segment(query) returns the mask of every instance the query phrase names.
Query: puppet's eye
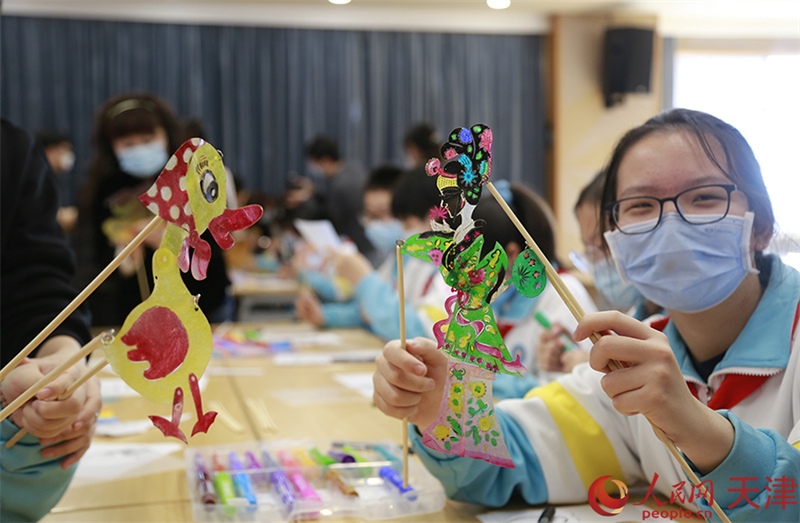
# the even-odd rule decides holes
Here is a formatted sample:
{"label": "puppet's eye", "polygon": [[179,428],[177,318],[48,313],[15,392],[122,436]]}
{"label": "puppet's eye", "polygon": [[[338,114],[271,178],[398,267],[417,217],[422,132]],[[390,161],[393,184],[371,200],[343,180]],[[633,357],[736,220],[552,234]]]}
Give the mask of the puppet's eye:
{"label": "puppet's eye", "polygon": [[206,169],[201,176],[200,185],[201,191],[205,199],[210,203],[212,203],[217,200],[219,193],[219,186],[215,176],[212,171]]}

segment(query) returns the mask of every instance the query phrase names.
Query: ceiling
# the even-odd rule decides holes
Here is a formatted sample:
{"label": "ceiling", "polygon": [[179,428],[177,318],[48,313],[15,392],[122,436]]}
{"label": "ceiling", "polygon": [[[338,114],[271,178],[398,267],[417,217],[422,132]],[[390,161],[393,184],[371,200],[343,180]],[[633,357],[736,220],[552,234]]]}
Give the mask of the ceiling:
{"label": "ceiling", "polygon": [[659,31],[666,36],[749,37],[786,38],[800,40],[800,0],[638,0],[618,1],[596,0],[513,0],[510,8],[498,11],[487,8],[485,0],[354,0],[346,6],[335,6],[323,0],[74,0],[3,0],[2,5],[3,14],[35,16],[51,16],[180,23],[235,24],[294,27],[506,33],[541,33],[547,30],[551,15],[647,16],[654,20]]}

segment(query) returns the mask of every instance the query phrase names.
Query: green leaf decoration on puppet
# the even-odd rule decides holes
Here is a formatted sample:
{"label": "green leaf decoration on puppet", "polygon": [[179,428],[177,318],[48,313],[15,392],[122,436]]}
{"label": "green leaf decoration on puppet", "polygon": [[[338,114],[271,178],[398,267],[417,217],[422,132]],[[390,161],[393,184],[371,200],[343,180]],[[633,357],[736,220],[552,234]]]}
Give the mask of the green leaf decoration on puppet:
{"label": "green leaf decoration on puppet", "polygon": [[545,268],[542,262],[531,249],[527,248],[518,255],[514,263],[512,271],[512,281],[519,292],[524,296],[528,298],[533,298],[542,293],[546,285],[546,275]]}

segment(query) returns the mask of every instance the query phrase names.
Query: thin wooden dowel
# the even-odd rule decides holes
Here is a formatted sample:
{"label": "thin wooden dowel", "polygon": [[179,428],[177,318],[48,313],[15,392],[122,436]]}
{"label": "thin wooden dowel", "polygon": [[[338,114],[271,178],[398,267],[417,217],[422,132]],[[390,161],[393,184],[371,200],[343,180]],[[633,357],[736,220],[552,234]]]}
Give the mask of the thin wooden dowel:
{"label": "thin wooden dowel", "polygon": [[33,385],[10,403],[0,412],[0,421],[4,420],[22,405],[33,397],[42,389],[60,376],[65,371],[84,358],[97,348],[107,343],[110,336],[108,332],[104,332],[95,338],[70,357],[64,361],[51,371],[40,379]]}
{"label": "thin wooden dowel", "polygon": [[[400,328],[400,342],[402,350],[406,350],[406,328],[405,309],[404,286],[404,276],[402,250],[403,241],[398,239],[396,247],[397,281]],[[402,439],[403,445],[403,487],[408,489],[408,462],[409,450],[408,427],[408,418],[404,417],[402,421],[403,429]]]}
{"label": "thin wooden dowel", "polygon": [[[77,380],[71,385],[56,399],[60,401],[68,398],[81,386],[107,366],[108,362],[105,357],[102,357]],[[22,428],[9,439],[5,444],[5,448],[9,449],[13,447],[23,436],[27,434],[27,430]]]}
{"label": "thin wooden dowel", "polygon": [[[521,222],[493,184],[489,182],[487,186],[490,192],[498,203],[526,240],[527,245],[534,251],[545,267],[548,284],[552,284],[555,289],[577,321],[579,321],[586,315],[582,307],[574,297],[554,268]],[[703,490],[699,480],[691,468],[683,455],[672,441],[666,436],[662,430],[651,423],[656,435],[665,445],[695,486]],[[716,502],[712,500],[712,508],[719,518],[725,523],[730,523],[729,519]],[[619,361],[612,360],[608,366],[613,370],[618,370],[624,367]],[[590,337],[594,344],[601,338],[600,333],[592,333]]]}
{"label": "thin wooden dowel", "polygon": [[59,325],[71,315],[103,282],[134,250],[151,233],[162,223],[162,218],[155,216],[148,224],[83,290],[49,324],[0,371],[0,381],[4,378],[53,332]]}

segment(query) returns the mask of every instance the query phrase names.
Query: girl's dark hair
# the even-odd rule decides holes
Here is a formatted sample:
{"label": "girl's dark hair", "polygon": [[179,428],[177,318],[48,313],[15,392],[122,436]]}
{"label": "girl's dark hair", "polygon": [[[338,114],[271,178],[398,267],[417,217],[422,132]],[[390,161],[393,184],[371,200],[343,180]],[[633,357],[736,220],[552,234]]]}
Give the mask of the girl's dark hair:
{"label": "girl's dark hair", "polygon": [[404,139],[404,144],[406,147],[411,146],[416,147],[420,152],[423,158],[433,158],[438,157],[440,142],[435,129],[433,125],[426,123],[420,123],[410,128],[406,133]]}
{"label": "girl's dark hair", "polygon": [[182,144],[182,130],[174,113],[166,102],[149,93],[126,93],[109,98],[99,109],[96,115],[93,133],[93,156],[90,163],[86,186],[82,194],[81,207],[88,210],[93,203],[95,193],[103,180],[118,173],[120,169],[112,144],[115,139],[139,133],[151,133],[160,127],[166,132],[170,154]]}
{"label": "girl's dark hair", "polygon": [[392,199],[392,215],[399,219],[414,217],[424,220],[428,218],[430,209],[439,205],[441,201],[436,181],[436,177],[428,176],[423,166],[403,173],[394,188]]}
{"label": "girl's dark hair", "polygon": [[[658,133],[682,132],[695,136],[709,160],[746,195],[750,207],[754,213],[754,230],[756,237],[765,239],[771,237],[774,231],[774,215],[770,199],[762,176],[760,167],[751,148],[739,131],[729,124],[707,113],[685,109],[673,109],[650,119],[642,125],[627,132],[621,139],[615,148],[607,168],[607,178],[603,192],[602,207],[608,214],[607,207],[616,199],[618,172],[620,164],[627,153],[635,144],[651,134]],[[602,233],[614,226],[608,220],[601,220]],[[758,263],[762,253],[758,251],[755,258]],[[721,151],[724,156],[720,157],[715,151]]]}
{"label": "girl's dark hair", "polygon": [[[511,201],[507,202],[549,261],[554,264],[560,265],[556,252],[554,217],[552,211],[546,201],[528,187],[518,184],[511,184],[510,188],[512,196]],[[486,222],[482,230],[485,238],[485,247],[491,248],[495,241],[505,248],[511,241],[516,242],[523,250],[526,245],[525,239],[499,205],[490,194],[484,194],[475,209],[473,215],[474,219],[481,219]]]}
{"label": "girl's dark hair", "polygon": [[581,191],[575,204],[573,211],[577,214],[579,208],[585,204],[592,204],[600,206],[603,196],[604,187],[606,183],[606,171],[601,169],[593,178]]}
{"label": "girl's dark hair", "polygon": [[383,190],[392,192],[399,181],[403,172],[399,167],[391,164],[386,164],[377,167],[371,171],[369,176],[364,186],[364,192],[372,190]]}

